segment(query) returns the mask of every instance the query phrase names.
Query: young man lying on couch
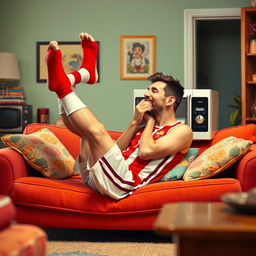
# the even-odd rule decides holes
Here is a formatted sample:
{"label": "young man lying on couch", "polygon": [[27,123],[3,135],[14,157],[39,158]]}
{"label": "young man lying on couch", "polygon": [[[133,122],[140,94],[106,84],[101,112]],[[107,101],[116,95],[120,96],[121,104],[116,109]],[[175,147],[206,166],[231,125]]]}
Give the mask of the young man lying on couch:
{"label": "young man lying on couch", "polygon": [[[183,96],[183,88],[178,81],[171,76],[166,76],[161,73],[156,73],[148,78],[152,82],[145,94],[145,99],[140,102],[137,106],[133,117],[127,128],[117,142],[114,142],[105,128],[83,102],[76,96],[75,87],[76,83],[84,82],[90,84],[96,83],[98,77],[96,67],[96,62],[98,51],[98,46],[92,36],[86,33],[81,33],[80,37],[83,50],[83,58],[81,66],[78,71],[66,75],[62,66],[62,55],[57,42],[55,41],[50,42],[48,49],[47,61],[48,71],[48,85],[50,90],[55,92],[59,99],[59,110],[66,127],[74,133],[81,137],[81,143],[80,154],[76,162],[76,167],[81,174],[85,183],[95,190],[103,194],[118,200],[130,195],[136,189],[145,185],[159,180],[182,159],[189,149],[192,142],[192,132],[189,126],[177,122],[175,116],[175,112]],[[146,124],[144,128],[139,129],[139,125],[144,118]]]}

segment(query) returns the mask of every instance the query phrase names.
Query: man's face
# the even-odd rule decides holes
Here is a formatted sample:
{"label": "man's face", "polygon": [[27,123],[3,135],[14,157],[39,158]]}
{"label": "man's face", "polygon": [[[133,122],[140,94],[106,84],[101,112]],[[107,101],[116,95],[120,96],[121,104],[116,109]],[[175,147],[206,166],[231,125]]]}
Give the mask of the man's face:
{"label": "man's face", "polygon": [[162,110],[166,106],[167,98],[165,95],[165,91],[164,89],[166,85],[164,82],[159,82],[156,82],[149,86],[148,90],[146,91],[144,95],[146,99],[147,100],[151,103],[153,108],[152,113],[156,114],[157,113]]}

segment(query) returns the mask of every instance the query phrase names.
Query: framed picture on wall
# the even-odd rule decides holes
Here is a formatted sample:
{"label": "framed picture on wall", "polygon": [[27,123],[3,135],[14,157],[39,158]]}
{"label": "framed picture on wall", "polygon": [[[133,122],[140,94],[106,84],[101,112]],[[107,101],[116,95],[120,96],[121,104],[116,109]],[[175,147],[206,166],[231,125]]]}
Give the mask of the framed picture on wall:
{"label": "framed picture on wall", "polygon": [[120,39],[120,80],[146,80],[150,74],[155,73],[156,65],[156,37],[152,35],[146,35],[142,36],[121,36]]}
{"label": "framed picture on wall", "polygon": [[[66,73],[70,73],[76,70],[80,67],[82,60],[82,48],[80,44],[80,41],[74,42],[65,42],[61,41],[63,42],[58,42],[60,50],[62,51],[62,61],[63,67]],[[47,81],[48,71],[47,73],[46,59],[47,51],[49,42],[37,42],[36,50],[37,62],[36,72],[37,76],[37,82],[40,83],[44,83]],[[98,79],[98,83],[99,81],[99,55],[98,53],[97,61]],[[99,46],[99,42],[97,41],[97,42]]]}

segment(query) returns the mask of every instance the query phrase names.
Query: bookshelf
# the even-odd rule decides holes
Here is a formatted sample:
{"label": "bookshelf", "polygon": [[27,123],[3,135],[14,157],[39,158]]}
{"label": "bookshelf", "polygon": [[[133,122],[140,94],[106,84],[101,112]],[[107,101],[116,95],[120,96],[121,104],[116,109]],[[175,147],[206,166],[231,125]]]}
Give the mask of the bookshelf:
{"label": "bookshelf", "polygon": [[256,123],[256,117],[253,117],[251,107],[253,103],[256,98],[256,80],[252,78],[254,73],[256,78],[256,53],[250,53],[250,43],[251,39],[250,30],[250,24],[256,23],[256,7],[242,7],[241,10],[241,86],[242,108],[242,124],[251,123]]}

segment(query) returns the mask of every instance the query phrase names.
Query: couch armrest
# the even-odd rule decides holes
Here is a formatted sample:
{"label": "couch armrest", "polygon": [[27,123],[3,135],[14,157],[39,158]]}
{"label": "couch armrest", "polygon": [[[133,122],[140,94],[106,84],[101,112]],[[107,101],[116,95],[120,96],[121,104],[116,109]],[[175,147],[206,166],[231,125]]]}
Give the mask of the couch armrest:
{"label": "couch armrest", "polygon": [[256,187],[256,144],[253,144],[249,150],[242,158],[239,162],[237,166],[236,178],[240,181],[241,185],[243,191],[247,191],[254,187]]}
{"label": "couch armrest", "polygon": [[0,149],[0,194],[6,195],[10,195],[12,191],[14,180],[20,177],[27,176],[28,176],[29,172],[29,168],[22,156],[19,153],[12,149],[8,147]]}

